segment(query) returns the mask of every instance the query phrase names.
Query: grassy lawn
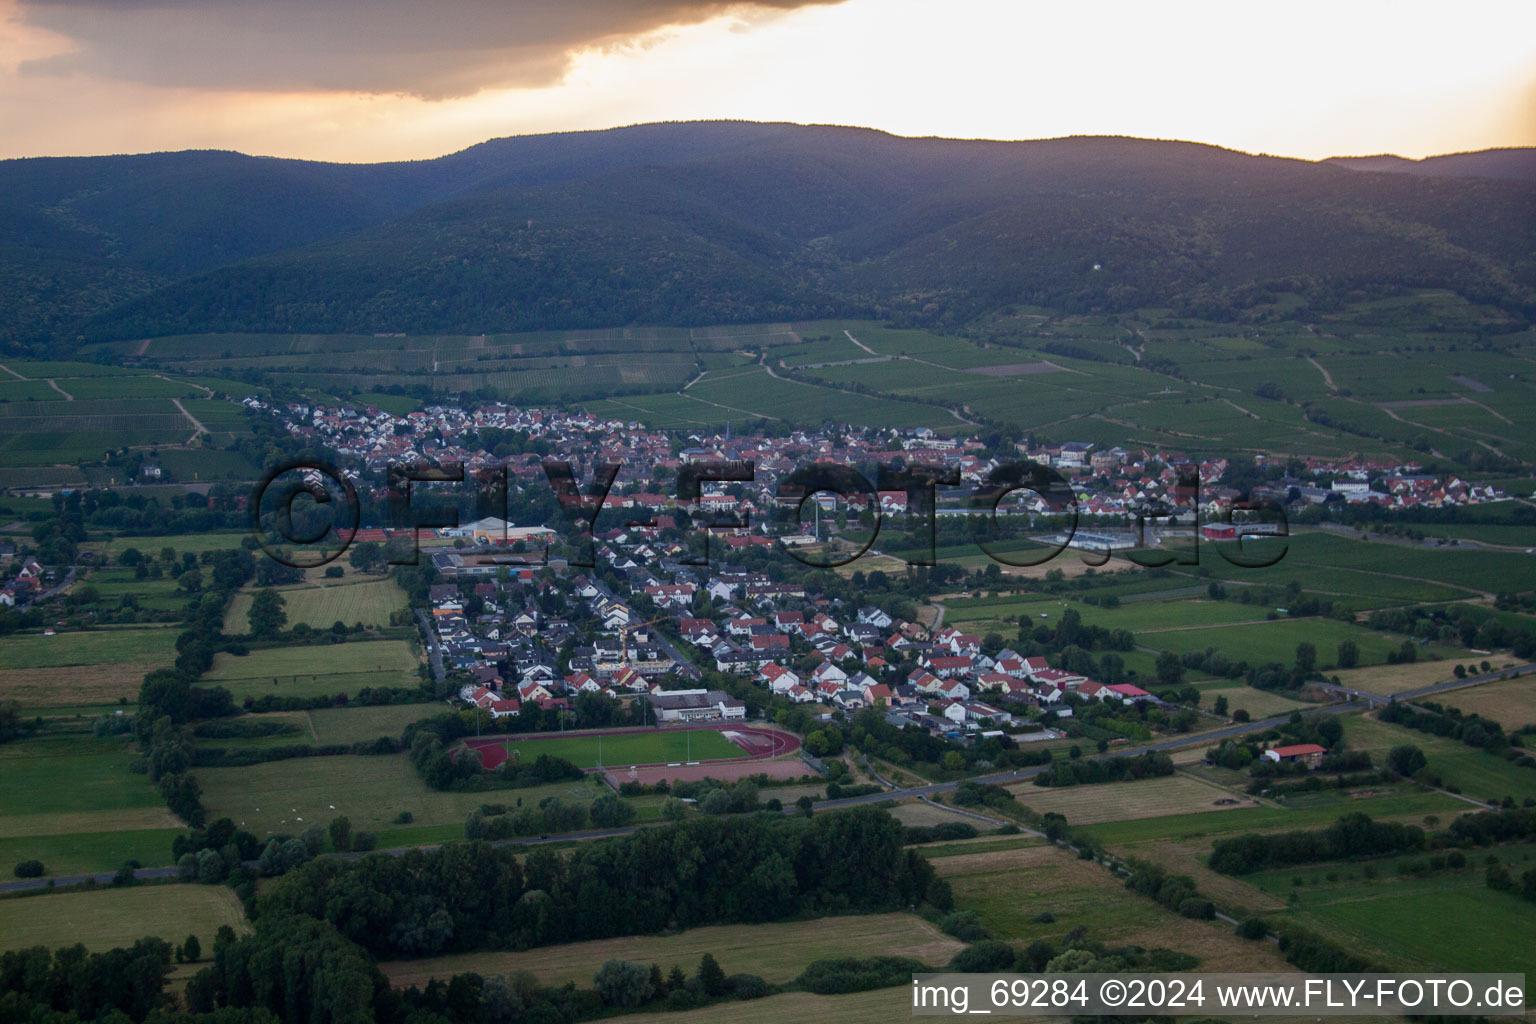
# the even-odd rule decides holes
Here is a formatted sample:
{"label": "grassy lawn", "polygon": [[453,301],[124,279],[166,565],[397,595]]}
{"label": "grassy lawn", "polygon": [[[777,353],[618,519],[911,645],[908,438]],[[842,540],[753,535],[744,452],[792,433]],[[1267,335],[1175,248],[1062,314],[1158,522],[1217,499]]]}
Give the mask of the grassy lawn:
{"label": "grassy lawn", "polygon": [[366,686],[414,687],[419,681],[415,670],[419,662],[409,643],[401,640],[377,640],[335,644],[320,644],[258,649],[243,658],[219,652],[211,670],[202,677],[202,684],[228,688],[236,700],[270,694],[301,697],[354,692]]}
{"label": "grassy lawn", "polygon": [[1417,746],[1426,755],[1430,769],[1440,774],[1447,787],[1456,787],[1467,796],[1494,802],[1513,795],[1517,803],[1528,797],[1536,797],[1536,770],[1516,766],[1500,757],[1466,745],[1454,739],[1439,737],[1379,721],[1372,717],[1350,716],[1345,722],[1346,737],[1351,747],[1371,751],[1378,763],[1383,763],[1387,751],[1394,746],[1405,744]]}
{"label": "grassy lawn", "polygon": [[52,636],[37,634],[14,634],[5,639],[5,668],[10,670],[112,664],[125,662],[146,663],[160,666],[169,665],[175,658],[175,640],[180,631],[177,627],[156,627],[150,626],[62,632]]}
{"label": "grassy lawn", "polygon": [[440,712],[444,708],[441,703],[319,709],[308,713],[316,743],[325,744],[353,743],[385,736],[398,738],[407,725]]}
{"label": "grassy lawn", "polygon": [[229,887],[173,884],[49,894],[18,899],[0,900],[0,949],[19,949],[41,944],[53,948],[81,943],[96,952],[129,945],[144,936],[158,936],[176,944],[190,934],[197,935],[204,950],[210,950],[218,927],[228,924],[238,932],[250,931],[239,902]]}
{"label": "grassy lawn", "polygon": [[[361,621],[366,626],[388,626],[392,613],[408,606],[405,594],[392,579],[353,577],[327,585],[304,585],[277,589],[285,601],[288,629],[302,622],[318,629],[328,628],[339,620],[349,626]],[[226,614],[224,631],[232,635],[246,634],[249,630],[248,613],[254,596],[252,591],[241,591],[232,601]]]}
{"label": "grassy lawn", "polygon": [[[354,828],[379,832],[392,825],[399,811],[411,811],[415,826],[461,825],[469,812],[490,801],[514,805],[520,800],[535,803],[547,796],[585,802],[605,791],[588,779],[525,789],[464,793],[438,792],[427,787],[403,755],[300,758],[236,768],[201,768],[196,770],[209,820],[225,816],[259,837],[272,833],[296,834],[312,824],[324,825],[339,814],[348,816]],[[453,838],[463,838],[460,827]]]}
{"label": "grassy lawn", "polygon": [[775,984],[791,981],[813,960],[844,956],[910,956],[939,968],[964,946],[921,918],[904,912],[863,916],[822,918],[817,920],[697,928],[669,935],[627,937],[568,944],[521,952],[468,953],[423,960],[386,963],[380,966],[396,987],[423,986],[430,980],[468,971],[487,976],[529,971],[547,986],[572,982],[590,988],[596,967],[609,958],[659,964],[664,973],[675,963],[691,976],[705,952],[713,954],[727,974],[754,973]]}
{"label": "grassy lawn", "polygon": [[[112,871],[128,860],[136,860],[146,867],[162,867],[172,864],[172,841],[187,829],[178,821],[175,828],[123,829],[94,832],[76,832],[50,835],[0,836],[0,879],[8,880],[12,867],[24,859],[42,860],[49,875],[68,875]],[[98,822],[96,815],[80,815],[76,826]],[[169,819],[169,812],[162,812],[162,816]]]}
{"label": "grassy lawn", "polygon": [[712,729],[684,730],[602,736],[592,735],[540,738],[524,736],[511,738],[506,742],[525,761],[544,754],[562,758],[582,768],[604,765],[609,766],[730,758],[743,756],[743,750]]}

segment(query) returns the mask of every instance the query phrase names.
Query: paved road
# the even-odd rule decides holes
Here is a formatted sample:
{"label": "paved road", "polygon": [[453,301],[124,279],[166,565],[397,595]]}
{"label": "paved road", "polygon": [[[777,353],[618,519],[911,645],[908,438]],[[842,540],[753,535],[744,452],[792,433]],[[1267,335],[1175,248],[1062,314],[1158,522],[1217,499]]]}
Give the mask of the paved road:
{"label": "paved road", "polygon": [[427,647],[429,662],[435,683],[440,686],[445,679],[446,675],[442,654],[442,649],[431,623],[425,612],[417,607],[415,614],[422,629]]}

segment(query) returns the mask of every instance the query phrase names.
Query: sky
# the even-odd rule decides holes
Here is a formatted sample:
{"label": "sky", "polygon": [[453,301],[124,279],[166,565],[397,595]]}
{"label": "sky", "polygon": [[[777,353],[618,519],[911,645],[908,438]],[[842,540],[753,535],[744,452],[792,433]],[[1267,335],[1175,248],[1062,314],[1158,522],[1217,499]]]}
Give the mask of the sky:
{"label": "sky", "polygon": [[431,158],[495,137],[659,121],[724,118],[869,126],[902,135],[1010,139],[1106,134],[1192,140],[1253,152],[1308,158],[1390,152],[1412,157],[1493,147],[1536,145],[1536,4],[1527,0],[1346,0],[1275,2],[1066,2],[1059,0],[455,0],[0,0],[0,158],[218,148],[257,154],[350,162]]}

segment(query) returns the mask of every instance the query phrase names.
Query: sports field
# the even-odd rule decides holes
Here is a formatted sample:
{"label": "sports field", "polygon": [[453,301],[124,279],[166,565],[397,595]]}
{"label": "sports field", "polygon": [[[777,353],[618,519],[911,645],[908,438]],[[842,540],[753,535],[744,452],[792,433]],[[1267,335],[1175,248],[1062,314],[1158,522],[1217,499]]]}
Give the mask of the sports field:
{"label": "sports field", "polygon": [[564,759],[581,768],[590,768],[732,759],[746,756],[745,751],[714,729],[632,731],[562,737],[557,734],[524,735],[504,740],[488,738],[474,743],[482,752],[482,758],[488,766],[494,766],[510,755],[526,762],[545,754]]}
{"label": "sports field", "polygon": [[172,884],[50,894],[19,899],[0,900],[0,950],[22,949],[39,944],[52,948],[84,943],[93,953],[128,945],[145,936],[159,936],[177,945],[189,934],[197,935],[207,956],[219,926],[228,925],[241,934],[252,929],[233,890],[225,886],[187,885]]}
{"label": "sports field", "polygon": [[597,966],[611,958],[660,965],[664,973],[675,963],[691,975],[705,952],[713,954],[727,974],[753,973],[772,983],[789,982],[814,960],[833,957],[886,955],[915,957],[932,966],[943,966],[963,945],[920,917],[903,912],[799,921],[697,928],[670,935],[636,936],[559,945],[522,952],[472,953],[379,965],[395,987],[424,986],[433,978],[447,979],[456,973],[471,971],[487,976],[529,971],[544,985],[559,985],[569,981],[581,987],[590,986]]}

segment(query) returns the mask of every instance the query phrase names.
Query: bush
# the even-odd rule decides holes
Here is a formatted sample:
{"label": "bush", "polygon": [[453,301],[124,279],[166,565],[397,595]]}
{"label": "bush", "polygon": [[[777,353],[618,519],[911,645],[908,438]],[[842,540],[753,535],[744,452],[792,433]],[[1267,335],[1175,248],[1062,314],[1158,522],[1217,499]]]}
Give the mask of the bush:
{"label": "bush", "polygon": [[394,819],[394,824],[409,824],[414,821],[413,813],[407,810],[399,812]]}
{"label": "bush", "polygon": [[1266,923],[1261,919],[1250,917],[1242,921],[1236,928],[1236,934],[1244,939],[1253,940],[1260,940],[1266,937],[1268,930]]}
{"label": "bush", "polygon": [[726,979],[726,988],[733,997],[743,1000],[762,998],[769,994],[770,988],[764,979],[755,975],[742,973],[733,975]]}
{"label": "bush", "polygon": [[975,942],[989,937],[987,931],[981,924],[975,911],[966,910],[948,914],[940,923],[941,930],[963,942]]}
{"label": "bush", "polygon": [[23,861],[17,864],[14,869],[14,875],[18,878],[34,878],[41,877],[45,872],[45,865],[39,860],[32,859]]}
{"label": "bush", "polygon": [[1002,940],[985,940],[975,943],[960,951],[953,957],[948,966],[948,970],[966,973],[987,973],[1008,971],[1013,969],[1016,957],[1012,945]]}
{"label": "bush", "polygon": [[1181,901],[1178,906],[1178,913],[1184,917],[1205,920],[1213,919],[1215,915],[1214,906],[1211,901],[1197,898],[1188,898]]}

